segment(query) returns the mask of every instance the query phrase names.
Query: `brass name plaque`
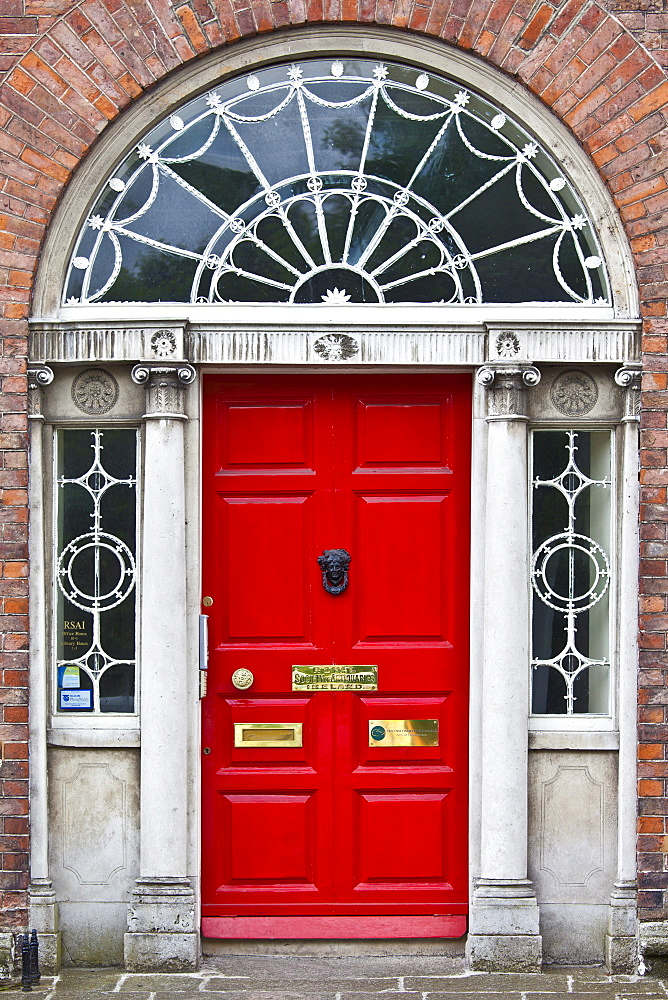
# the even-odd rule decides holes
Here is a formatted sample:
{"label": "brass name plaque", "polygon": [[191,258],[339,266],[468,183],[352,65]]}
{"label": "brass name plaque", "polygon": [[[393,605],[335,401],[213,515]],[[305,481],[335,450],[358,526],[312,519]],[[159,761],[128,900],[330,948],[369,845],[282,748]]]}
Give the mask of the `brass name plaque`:
{"label": "brass name plaque", "polygon": [[420,719],[416,720],[369,720],[369,746],[392,746],[407,747],[411,746],[430,747],[439,745],[439,725],[438,720],[430,719]]}
{"label": "brass name plaque", "polygon": [[292,680],[292,691],[376,691],[378,687],[378,665],[293,665]]}
{"label": "brass name plaque", "polygon": [[235,747],[302,747],[302,723],[293,724],[273,723],[234,723],[235,738],[234,743]]}

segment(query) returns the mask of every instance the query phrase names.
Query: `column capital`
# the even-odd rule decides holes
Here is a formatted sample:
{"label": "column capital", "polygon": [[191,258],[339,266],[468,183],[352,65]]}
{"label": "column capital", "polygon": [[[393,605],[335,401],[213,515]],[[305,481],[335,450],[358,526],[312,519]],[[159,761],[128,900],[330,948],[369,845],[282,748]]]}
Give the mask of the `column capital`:
{"label": "column capital", "polygon": [[52,383],[54,378],[54,373],[52,369],[46,365],[41,363],[31,363],[27,369],[28,391],[28,415],[29,419],[43,420],[42,409],[42,391],[44,387]]}
{"label": "column capital", "polygon": [[640,407],[640,397],[642,366],[641,362],[630,362],[617,369],[614,376],[614,380],[617,385],[626,391],[624,397],[624,421],[639,421]]}
{"label": "column capital", "polygon": [[137,385],[146,385],[146,418],[177,419],[185,420],[183,395],[185,389],[196,380],[196,371],[192,365],[185,362],[176,365],[160,365],[143,363],[134,366],[131,372],[132,379]]}
{"label": "column capital", "polygon": [[501,420],[526,419],[526,390],[537,385],[541,379],[541,371],[531,363],[492,363],[480,367],[476,373],[476,379],[481,385],[490,390],[488,420]]}

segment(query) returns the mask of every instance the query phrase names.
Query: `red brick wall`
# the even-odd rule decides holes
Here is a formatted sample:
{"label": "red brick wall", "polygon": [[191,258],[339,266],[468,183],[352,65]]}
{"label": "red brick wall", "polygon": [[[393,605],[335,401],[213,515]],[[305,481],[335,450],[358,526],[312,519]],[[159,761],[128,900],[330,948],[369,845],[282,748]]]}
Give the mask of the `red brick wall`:
{"label": "red brick wall", "polygon": [[666,914],[668,839],[665,782],[668,772],[665,672],[668,666],[665,638],[668,582],[666,427],[668,322],[666,315],[668,244],[668,81],[662,67],[668,65],[668,26],[662,0],[369,0],[0,0],[0,302],[3,344],[3,388],[7,393],[2,416],[3,534],[4,719],[0,733],[11,761],[3,768],[1,889],[7,894],[4,922],[21,921],[25,878],[25,644],[25,420],[22,403],[30,288],[45,227],[73,169],[106,125],[146,89],[183,63],[238,38],[315,22],[363,22],[428,34],[473,52],[523,83],[567,124],[593,160],[615,200],[633,248],[643,304],[646,385],[643,439],[643,508],[640,831],[639,848],[642,917]]}

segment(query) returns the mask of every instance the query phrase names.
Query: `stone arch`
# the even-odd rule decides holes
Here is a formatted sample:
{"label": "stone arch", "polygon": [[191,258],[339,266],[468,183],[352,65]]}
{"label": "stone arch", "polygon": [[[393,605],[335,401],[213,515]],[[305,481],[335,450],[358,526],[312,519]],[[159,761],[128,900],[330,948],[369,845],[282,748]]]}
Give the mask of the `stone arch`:
{"label": "stone arch", "polygon": [[[488,6],[444,0],[423,4],[410,0],[376,0],[375,4],[351,0],[258,0],[246,7],[223,0],[191,0],[178,5],[135,3],[131,9],[109,10],[97,0],[82,0],[72,6],[64,0],[59,13],[38,24],[37,17],[18,18],[15,53],[0,94],[4,108],[8,175],[5,186],[8,238],[6,265],[20,290],[13,314],[24,316],[40,240],[55,205],[77,165],[111,121],[136,98],[177,67],[216,49],[224,59],[224,43],[291,26],[328,22],[386,25],[434,37],[476,54],[528,87],[567,124],[594,162],[613,195],[634,250],[641,283],[645,264],[660,261],[658,233],[664,227],[663,202],[666,190],[662,108],[668,99],[667,75],[636,39],[599,3],[544,3],[528,18],[524,2],[494,2]],[[662,312],[650,285],[644,297],[646,312]],[[41,36],[29,34],[45,26]]]}

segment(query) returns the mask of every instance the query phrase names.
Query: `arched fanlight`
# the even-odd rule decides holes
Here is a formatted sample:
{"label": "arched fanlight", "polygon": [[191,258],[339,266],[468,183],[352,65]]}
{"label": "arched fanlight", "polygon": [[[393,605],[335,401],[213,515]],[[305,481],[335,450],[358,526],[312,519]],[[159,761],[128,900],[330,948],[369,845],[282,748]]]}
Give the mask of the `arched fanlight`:
{"label": "arched fanlight", "polygon": [[398,64],[356,59],[310,60],[294,65],[276,65],[229,81],[188,103],[152,129],[105,182],[80,233],[68,271],[64,301],[68,305],[124,301],[145,302],[332,304],[397,303],[466,304],[541,302],[609,304],[610,292],[602,251],[584,205],[554,158],[518,122],[477,94],[443,77]]}

